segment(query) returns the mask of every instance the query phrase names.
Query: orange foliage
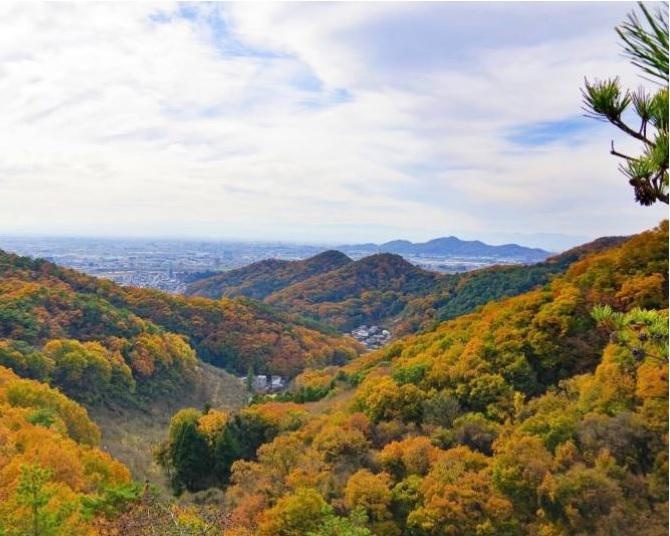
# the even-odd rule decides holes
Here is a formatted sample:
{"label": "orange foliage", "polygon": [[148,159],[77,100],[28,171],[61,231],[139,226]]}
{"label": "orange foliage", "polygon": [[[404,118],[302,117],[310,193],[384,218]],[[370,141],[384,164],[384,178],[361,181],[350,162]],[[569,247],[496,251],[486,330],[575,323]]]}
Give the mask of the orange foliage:
{"label": "orange foliage", "polygon": [[34,515],[21,500],[20,487],[26,468],[36,467],[46,470],[44,484],[45,502],[41,507],[46,512],[59,512],[61,533],[78,534],[93,534],[89,520],[82,515],[79,506],[81,499],[88,496],[94,497],[107,488],[130,483],[130,471],[94,446],[100,436],[96,426],[88,420],[85,410],[53,389],[34,381],[20,379],[5,367],[0,368],[0,483],[0,527],[21,527]]}

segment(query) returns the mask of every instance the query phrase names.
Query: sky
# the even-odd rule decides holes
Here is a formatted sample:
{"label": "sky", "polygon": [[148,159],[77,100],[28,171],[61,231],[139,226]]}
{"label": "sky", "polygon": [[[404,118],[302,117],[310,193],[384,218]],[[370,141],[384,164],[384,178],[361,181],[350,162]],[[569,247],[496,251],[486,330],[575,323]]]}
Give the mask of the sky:
{"label": "sky", "polygon": [[596,236],[633,233],[653,226],[667,215],[667,206],[639,207],[608,149],[612,138],[620,151],[638,148],[612,127],[582,116],[580,88],[584,78],[619,76],[632,89],[645,84],[622,55],[614,28],[635,5],[626,3],[349,3],[84,3],[1,3],[0,13],[0,234],[179,237],[184,238],[276,240],[329,243],[378,242],[400,238],[418,241],[448,235],[497,243],[511,240],[555,250]]}

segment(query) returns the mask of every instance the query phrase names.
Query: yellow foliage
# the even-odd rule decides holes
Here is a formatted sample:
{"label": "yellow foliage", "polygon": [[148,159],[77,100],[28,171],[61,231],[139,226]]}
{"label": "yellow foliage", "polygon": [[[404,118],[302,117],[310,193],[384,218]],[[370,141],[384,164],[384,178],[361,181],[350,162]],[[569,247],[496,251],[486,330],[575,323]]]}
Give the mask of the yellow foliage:
{"label": "yellow foliage", "polygon": [[389,475],[385,473],[375,474],[366,469],[361,469],[352,475],[347,482],[344,492],[344,498],[346,506],[350,510],[357,508],[364,508],[372,521],[384,521],[391,518],[391,514],[389,508],[392,497],[390,488],[391,480]]}
{"label": "yellow foliage", "polygon": [[197,425],[198,431],[204,435],[211,442],[224,428],[228,422],[229,418],[229,414],[227,412],[218,410],[209,410],[207,413],[199,417],[197,421]]}
{"label": "yellow foliage", "polygon": [[327,503],[317,491],[309,488],[297,489],[293,494],[284,496],[278,500],[275,506],[264,512],[261,518],[258,532],[258,536],[293,536],[310,532],[318,529]]}
{"label": "yellow foliage", "polygon": [[101,492],[104,487],[130,483],[130,473],[124,466],[93,446],[100,436],[97,428],[88,420],[85,410],[61,394],[47,386],[31,380],[20,380],[8,369],[0,367],[0,468],[0,526],[8,535],[28,534],[21,527],[30,530],[28,523],[33,513],[21,499],[20,488],[26,467],[44,468],[48,477],[41,485],[45,503],[40,507],[46,513],[51,512],[58,520],[57,535],[94,535],[90,520],[83,517],[79,503],[83,497]]}
{"label": "yellow foliage", "polygon": [[425,474],[433,463],[437,460],[440,450],[431,444],[430,439],[424,436],[413,436],[400,441],[394,441],[386,445],[381,452],[379,458],[383,466],[388,468],[392,472],[399,470],[402,475],[417,474],[421,475]]}

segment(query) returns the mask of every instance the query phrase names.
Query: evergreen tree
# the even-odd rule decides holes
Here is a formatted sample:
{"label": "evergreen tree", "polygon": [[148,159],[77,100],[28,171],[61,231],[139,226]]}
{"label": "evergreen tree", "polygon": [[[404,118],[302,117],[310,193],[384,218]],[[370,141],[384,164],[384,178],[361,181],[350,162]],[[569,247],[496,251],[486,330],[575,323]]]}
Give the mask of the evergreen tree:
{"label": "evergreen tree", "polygon": [[[646,77],[662,87],[652,94],[642,89],[632,91],[622,88],[618,77],[600,81],[586,81],[582,91],[585,110],[588,116],[610,123],[643,145],[642,153],[634,157],[616,150],[612,140],[610,153],[623,160],[620,169],[634,189],[636,201],[648,207],[658,201],[668,204],[668,28],[667,5],[653,13],[640,2],[643,21],[633,12],[616,30],[623,43],[624,52]],[[639,120],[639,127],[631,126],[622,116],[632,108]]]}
{"label": "evergreen tree", "polygon": [[47,512],[45,508],[55,493],[46,487],[51,477],[51,471],[35,465],[21,467],[21,475],[17,491],[17,503],[28,507],[29,513],[28,519],[24,519],[25,525],[23,529],[28,536],[44,536],[55,534],[58,527],[58,519],[51,513]]}
{"label": "evergreen tree", "polygon": [[253,391],[254,379],[254,372],[253,365],[250,365],[248,368],[246,380],[246,387],[247,391],[251,393]]}
{"label": "evergreen tree", "polygon": [[173,489],[179,494],[185,486],[186,490],[193,491],[207,486],[202,484],[209,478],[212,466],[212,462],[209,447],[205,438],[199,432],[197,428],[197,421],[188,420],[177,423],[177,429],[170,432],[173,439],[169,447],[169,457],[173,468],[172,481]]}

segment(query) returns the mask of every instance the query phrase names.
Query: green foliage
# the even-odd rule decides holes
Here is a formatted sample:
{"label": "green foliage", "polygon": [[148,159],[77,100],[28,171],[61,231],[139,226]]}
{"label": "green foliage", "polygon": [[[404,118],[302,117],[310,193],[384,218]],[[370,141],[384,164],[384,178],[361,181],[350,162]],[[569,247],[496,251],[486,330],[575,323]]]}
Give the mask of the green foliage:
{"label": "green foliage", "polygon": [[332,513],[332,509],[328,509],[325,516],[318,529],[306,533],[306,536],[372,536],[373,533],[368,529],[360,524],[360,520],[353,521],[348,518],[338,517]]}
{"label": "green foliage", "polygon": [[248,368],[247,375],[245,381],[245,386],[248,392],[252,392],[253,390],[254,376],[254,370],[252,365],[251,364]]}
{"label": "green foliage", "polygon": [[53,426],[56,421],[56,416],[54,410],[51,408],[39,408],[32,413],[27,417],[27,421],[32,424],[40,425],[46,428]]}
{"label": "green foliage", "polygon": [[[216,278],[199,282],[202,288],[196,292],[206,295],[235,295],[248,285],[253,288],[257,279],[264,280],[272,275],[271,266],[277,262],[279,284],[273,292],[255,296],[292,314],[292,320],[310,328],[327,332],[324,326],[341,331],[368,322],[385,323],[393,320],[394,334],[403,334],[431,327],[435,322],[450,319],[468,313],[490,301],[522,293],[549,282],[552,277],[565,271],[569,264],[585,254],[618,243],[621,238],[607,238],[570,251],[541,263],[529,266],[501,266],[460,274],[437,274],[419,269],[395,255],[377,255],[312,274],[303,279],[284,278],[282,274],[298,268],[288,261],[264,261],[237,271],[227,272]],[[329,360],[329,364],[342,365],[353,356],[337,349]],[[232,354],[219,363],[225,365],[240,358]],[[213,354],[200,352],[209,359],[219,359]],[[221,283],[223,287],[211,294],[206,289],[216,289]]]}
{"label": "green foliage", "polygon": [[454,421],[461,412],[461,407],[457,398],[452,395],[447,391],[440,391],[434,396],[426,400],[423,405],[424,423],[449,428],[453,425]]}
{"label": "green foliage", "polygon": [[135,482],[120,485],[104,487],[99,494],[82,498],[82,508],[85,516],[91,519],[102,515],[108,518],[113,518],[128,509],[131,504],[137,501],[142,497],[143,489],[141,485]]}
{"label": "green foliage", "polygon": [[433,287],[428,295],[413,297],[402,312],[399,321],[394,324],[394,334],[404,334],[434,328],[439,323],[471,312],[491,301],[518,295],[548,284],[552,278],[563,273],[570,264],[585,256],[616,245],[623,241],[623,237],[606,237],[573,249],[539,263],[528,266],[499,266],[477,270],[462,274],[451,274],[442,276],[440,284]]}
{"label": "green foliage", "polygon": [[647,74],[667,83],[669,66],[668,59],[668,32],[667,3],[665,10],[659,7],[655,13],[651,13],[645,5],[640,2],[639,6],[647,26],[646,29],[635,13],[631,13],[628,17],[616,30],[619,36],[624,43],[624,49],[633,64]]}
{"label": "green foliage", "polygon": [[259,535],[264,536],[290,536],[300,534],[319,534],[323,524],[332,514],[325,501],[316,490],[305,488],[300,488],[293,494],[281,498],[274,507],[266,512],[260,526]]}
{"label": "green foliage", "polygon": [[[623,89],[618,78],[592,82],[586,81],[582,91],[584,106],[589,115],[597,119],[607,121],[629,136],[643,143],[642,155],[632,156],[617,152],[612,141],[611,154],[623,159],[620,169],[634,189],[636,201],[645,206],[651,205],[657,201],[668,204],[668,24],[667,9],[658,8],[653,15],[643,3],[638,4],[643,15],[644,23],[633,13],[616,30],[624,45],[624,49],[634,65],[645,74],[660,80],[662,87],[651,95],[642,90],[635,92]],[[624,119],[624,114],[632,107],[639,118],[639,127],[632,127]]]}
{"label": "green foliage", "polygon": [[54,491],[46,488],[51,476],[51,472],[38,466],[21,466],[21,475],[17,491],[17,501],[19,505],[27,506],[31,516],[25,520],[25,533],[34,536],[48,536],[57,533],[59,522],[57,513],[45,512],[45,507],[54,495]]}
{"label": "green foliage", "polygon": [[215,486],[222,487],[228,484],[232,465],[238,460],[251,460],[256,459],[258,447],[270,441],[281,432],[297,427],[301,422],[301,413],[293,413],[297,405],[272,402],[265,404],[251,406],[232,416],[227,417],[219,427],[209,432],[203,429],[203,421],[209,414],[192,408],[184,409],[174,415],[171,421],[167,440],[156,450],[156,459],[169,475],[173,490],[177,495],[185,489],[192,492]]}
{"label": "green foliage", "polygon": [[661,362],[668,362],[668,325],[667,316],[653,310],[647,310],[635,308],[625,313],[615,311],[608,305],[597,305],[593,307],[592,316],[599,324],[611,332],[611,340],[628,349],[636,360],[641,360],[647,358],[655,359]]}
{"label": "green foliage", "polygon": [[492,454],[492,446],[499,433],[500,426],[496,423],[489,420],[483,415],[478,413],[468,413],[455,420],[452,428],[443,430],[436,437],[437,442],[444,448],[449,448],[458,445],[464,445],[472,449],[488,455]]}
{"label": "green foliage", "polygon": [[172,296],[155,291],[122,287],[62,268],[45,261],[28,259],[0,252],[0,364],[8,366],[23,376],[49,382],[79,400],[92,404],[107,402],[137,403],[148,397],[163,396],[190,382],[197,356],[227,369],[246,373],[250,366],[259,372],[293,376],[307,366],[322,366],[334,363],[343,364],[358,354],[359,346],[350,339],[308,328],[295,318],[277,312],[267,305],[247,300],[220,301]]}
{"label": "green foliage", "polygon": [[92,342],[82,343],[76,340],[51,340],[43,349],[43,353],[48,360],[53,363],[53,370],[49,379],[52,384],[61,388],[67,393],[81,400],[95,402],[111,395],[121,396],[132,393],[135,388],[135,382],[130,369],[120,356],[115,356],[99,343]]}
{"label": "green foliage", "polygon": [[100,437],[98,429],[88,418],[85,410],[60,392],[34,380],[20,379],[6,367],[0,367],[0,436],[2,440],[2,454],[0,458],[0,533],[10,536],[43,535],[66,536],[85,536],[92,533],[94,520],[81,508],[84,503],[100,495],[104,489],[125,486],[131,481],[128,470],[96,447]]}
{"label": "green foliage", "polygon": [[427,295],[440,279],[440,275],[417,268],[397,255],[387,254],[380,254],[370,256],[286,287],[266,297],[267,302],[284,310],[333,325],[341,330],[349,330],[363,323],[378,322],[397,315],[403,310],[408,301],[414,297]]}
{"label": "green foliage", "polygon": [[42,353],[23,341],[0,339],[0,365],[7,367],[24,377],[45,381],[53,371],[55,364]]}

